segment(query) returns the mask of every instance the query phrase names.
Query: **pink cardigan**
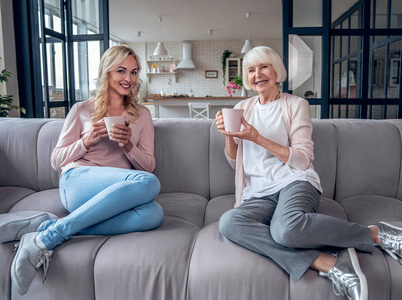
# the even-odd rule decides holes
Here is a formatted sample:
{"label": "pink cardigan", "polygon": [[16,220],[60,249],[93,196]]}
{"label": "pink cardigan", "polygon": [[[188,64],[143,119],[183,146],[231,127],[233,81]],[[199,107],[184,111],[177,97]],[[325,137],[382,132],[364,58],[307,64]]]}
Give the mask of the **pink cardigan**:
{"label": "pink cardigan", "polygon": [[[303,171],[309,168],[313,168],[312,164],[314,157],[313,148],[314,144],[312,140],[312,127],[309,109],[309,105],[308,101],[297,96],[285,93],[280,93],[283,118],[290,142],[290,153],[287,164],[292,167]],[[242,159],[232,159],[224,152],[229,163],[235,170],[235,199],[236,197],[235,208],[241,204],[242,192],[245,186],[243,164],[242,155],[243,157],[242,140],[235,141],[238,145],[236,158]],[[241,101],[234,108],[241,108],[245,109],[244,117],[248,122],[255,105],[259,99],[259,95],[254,97]],[[244,130],[243,124],[241,130]]]}
{"label": "pink cardigan", "polygon": [[[57,171],[62,170],[63,173],[71,168],[83,166],[100,166],[130,169],[134,166],[138,170],[142,170],[151,172],[155,169],[154,146],[154,130],[151,116],[149,110],[143,106],[138,105],[139,117],[129,125],[132,130],[131,142],[133,143],[133,149],[127,154],[119,147],[117,143],[106,138],[102,139],[97,145],[87,150],[83,143],[83,137],[89,134],[92,125],[91,120],[91,115],[94,110],[93,100],[87,100],[87,101],[76,103],[71,109],[67,116],[57,144],[52,153],[51,158],[52,167]],[[129,119],[130,115],[125,110],[122,115]]]}

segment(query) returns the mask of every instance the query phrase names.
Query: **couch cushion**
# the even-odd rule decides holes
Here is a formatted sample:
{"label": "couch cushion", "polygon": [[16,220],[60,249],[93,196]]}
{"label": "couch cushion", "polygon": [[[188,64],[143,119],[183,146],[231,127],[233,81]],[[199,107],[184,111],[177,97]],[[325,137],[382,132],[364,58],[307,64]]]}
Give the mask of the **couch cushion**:
{"label": "couch cushion", "polygon": [[215,122],[212,122],[210,129],[210,139],[211,139],[209,147],[210,155],[209,159],[210,171],[210,199],[224,195],[234,194],[235,190],[235,171],[228,163],[224,153],[225,143],[225,136],[217,131]]}
{"label": "couch cushion", "polygon": [[14,242],[8,242],[10,243],[6,243],[0,244],[0,270],[2,270],[0,273],[0,291],[1,299],[7,300],[11,299],[9,296],[11,292],[10,290],[11,284],[10,272],[11,268],[12,261],[14,257]]}
{"label": "couch cushion", "polygon": [[161,182],[161,193],[178,192],[194,193],[209,199],[209,170],[208,166],[209,152],[209,138],[210,120],[198,119],[154,119],[155,137],[155,146],[156,168],[154,172]]}
{"label": "couch cushion", "polygon": [[186,285],[191,254],[199,227],[181,218],[166,216],[160,227],[151,231],[112,236],[98,252],[95,264],[95,295],[97,300],[124,299],[139,299],[182,300],[186,299]]}
{"label": "couch cushion", "polygon": [[214,198],[209,201],[207,206],[206,209],[204,221],[204,226],[206,226],[214,222],[219,221],[220,217],[227,211],[233,208],[235,203],[235,196],[236,195],[233,194],[229,195],[225,195]]}
{"label": "couch cushion", "polygon": [[289,299],[289,292],[288,275],[277,265],[273,261],[235,244],[223,237],[218,228],[218,223],[216,222],[205,227],[199,232],[191,260],[188,283],[188,300],[194,300],[217,299],[222,300],[245,299],[249,300],[272,299]]}
{"label": "couch cushion", "polygon": [[337,131],[335,126],[328,120],[318,120],[312,119],[313,129],[313,134],[312,138],[314,142],[314,157],[313,166],[319,175],[323,192],[322,196],[333,199],[334,197],[336,173],[337,153]]}
{"label": "couch cushion", "polygon": [[59,189],[53,189],[34,193],[26,197],[14,205],[10,210],[10,212],[17,211],[31,210],[38,211],[44,211],[52,213],[59,217],[63,217],[69,214],[62,204],[59,195]]}
{"label": "couch cushion", "polygon": [[63,126],[64,124],[64,120],[53,120],[53,121],[46,123],[41,129],[38,136],[38,173],[39,189],[44,190],[56,188],[58,187],[58,183],[61,172],[56,172],[52,167],[50,162],[50,158],[53,150],[56,145]]}
{"label": "couch cushion", "polygon": [[158,195],[155,199],[162,207],[164,211],[165,216],[172,216],[182,218],[196,225],[200,228],[202,228],[204,223],[204,219],[205,209],[208,202],[204,197],[195,194],[185,193],[165,193]]}
{"label": "couch cushion", "polygon": [[339,203],[334,200],[321,196],[320,199],[320,203],[318,211],[318,213],[327,215],[331,216],[345,220],[349,220],[348,219],[347,215],[343,208]]}
{"label": "couch cushion", "polygon": [[[21,297],[16,290],[12,289],[12,299],[79,299],[95,299],[94,282],[94,264],[99,250],[109,237],[107,236],[73,236],[70,240],[55,248],[50,262],[46,280],[43,284],[43,269],[40,268],[26,295]],[[108,258],[114,262],[116,258],[113,256]],[[10,257],[13,254],[9,253]]]}
{"label": "couch cushion", "polygon": [[0,187],[0,213],[6,213],[19,201],[25,197],[31,194],[35,193],[35,191],[34,190],[21,187],[15,187],[12,186],[8,187]]}
{"label": "couch cushion", "polygon": [[386,274],[387,277],[390,277],[391,286],[390,297],[389,299],[402,299],[402,286],[401,282],[402,274],[402,267],[400,262],[395,260],[390,256],[384,253],[383,254],[385,259],[389,267],[389,274]]}
{"label": "couch cushion", "polygon": [[28,188],[37,191],[39,190],[38,179],[38,166],[37,162],[38,140],[38,135],[41,127],[49,121],[48,119],[15,119],[11,118],[1,122],[0,139],[0,186],[16,186]]}
{"label": "couch cushion", "polygon": [[401,161],[401,156],[402,148],[400,131],[392,124],[384,121],[372,120],[331,120],[337,128],[338,134],[338,157],[335,198],[336,200],[340,200],[354,196],[361,195],[380,195],[390,197],[396,197],[398,189]]}
{"label": "couch cushion", "polygon": [[402,211],[402,201],[397,199],[388,197],[373,195],[362,195],[360,196],[356,196],[344,199],[339,202],[345,211],[350,221],[358,223],[364,225],[371,225],[377,222],[382,221],[401,221]]}
{"label": "couch cushion", "polygon": [[[401,142],[402,140],[402,120],[400,119],[395,119],[391,120],[385,120],[388,122],[392,124],[397,127],[401,136]],[[402,176],[401,172],[402,168],[402,160],[401,158],[400,167],[400,176],[398,192],[396,198],[402,200]]]}
{"label": "couch cushion", "polygon": [[[389,298],[390,290],[390,281],[388,268],[385,260],[379,249],[375,249],[372,254],[358,252],[358,257],[361,268],[367,279],[369,292],[369,299],[400,299],[400,297],[393,298]],[[290,299],[295,300],[299,300],[314,299],[319,300],[323,299],[328,300],[336,300],[347,299],[335,295],[331,281],[321,276],[319,276],[317,271],[309,269],[306,273],[299,281],[290,280]]]}

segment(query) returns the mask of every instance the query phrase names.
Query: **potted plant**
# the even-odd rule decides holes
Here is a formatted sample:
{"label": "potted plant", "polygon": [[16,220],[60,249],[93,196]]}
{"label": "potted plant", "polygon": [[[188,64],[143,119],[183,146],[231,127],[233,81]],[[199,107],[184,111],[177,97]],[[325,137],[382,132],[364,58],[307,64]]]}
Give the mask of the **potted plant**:
{"label": "potted plant", "polygon": [[242,90],[241,96],[243,97],[247,97],[247,90],[244,88],[241,76],[237,76],[232,80],[234,81],[229,81],[228,86],[226,86],[227,91],[229,95],[229,97],[232,97],[232,94],[234,94],[236,90]]}
{"label": "potted plant", "polygon": [[[12,109],[17,109],[21,111],[21,112],[25,114],[26,112],[27,111],[23,108],[19,108],[18,106],[12,104],[13,100],[12,95],[0,95],[0,117],[7,117],[9,113]],[[5,69],[4,68],[0,74],[0,83],[6,82],[11,75],[12,74]]]}
{"label": "potted plant", "polygon": [[221,62],[222,62],[223,79],[223,84],[225,87],[225,82],[226,66],[226,60],[231,54],[231,52],[227,50],[225,50],[222,54]]}
{"label": "potted plant", "polygon": [[238,76],[237,76],[232,80],[234,81],[229,81],[227,86],[226,87],[227,92],[230,98],[231,96],[232,98],[232,94],[234,94],[236,90],[240,90],[242,86],[242,77]]}

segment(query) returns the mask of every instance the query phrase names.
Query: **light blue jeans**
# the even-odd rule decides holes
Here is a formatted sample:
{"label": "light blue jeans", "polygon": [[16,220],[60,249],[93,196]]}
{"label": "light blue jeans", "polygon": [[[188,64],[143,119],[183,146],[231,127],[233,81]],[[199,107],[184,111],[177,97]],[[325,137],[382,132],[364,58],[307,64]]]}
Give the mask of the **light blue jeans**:
{"label": "light blue jeans", "polygon": [[162,222],[164,214],[160,205],[153,200],[160,192],[160,184],[156,176],[148,172],[126,169],[106,167],[80,167],[71,169],[65,172],[60,179],[59,186],[61,201],[70,214],[63,218],[55,220],[49,220],[43,223],[40,228],[40,239],[49,250],[54,248],[76,234],[91,235],[112,235],[156,229]]}

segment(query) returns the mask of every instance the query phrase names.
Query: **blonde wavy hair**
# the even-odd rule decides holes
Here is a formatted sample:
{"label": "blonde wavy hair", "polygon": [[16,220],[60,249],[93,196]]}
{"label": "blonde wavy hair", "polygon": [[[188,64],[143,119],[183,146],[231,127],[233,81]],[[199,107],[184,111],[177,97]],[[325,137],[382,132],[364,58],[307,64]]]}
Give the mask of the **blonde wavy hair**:
{"label": "blonde wavy hair", "polygon": [[[138,67],[138,74],[141,69],[140,59],[132,49],[126,46],[121,45],[117,46],[114,46],[108,49],[103,55],[99,67],[96,95],[93,99],[94,103],[94,112],[91,118],[92,124],[102,119],[106,114],[109,103],[109,97],[108,92],[109,86],[108,82],[109,76],[109,72],[116,69],[129,55],[132,55],[136,60]],[[138,106],[139,100],[138,95],[142,82],[138,76],[136,81],[129,94],[125,97],[124,102],[127,112],[131,115],[130,122],[135,120],[139,114],[137,104]]]}

